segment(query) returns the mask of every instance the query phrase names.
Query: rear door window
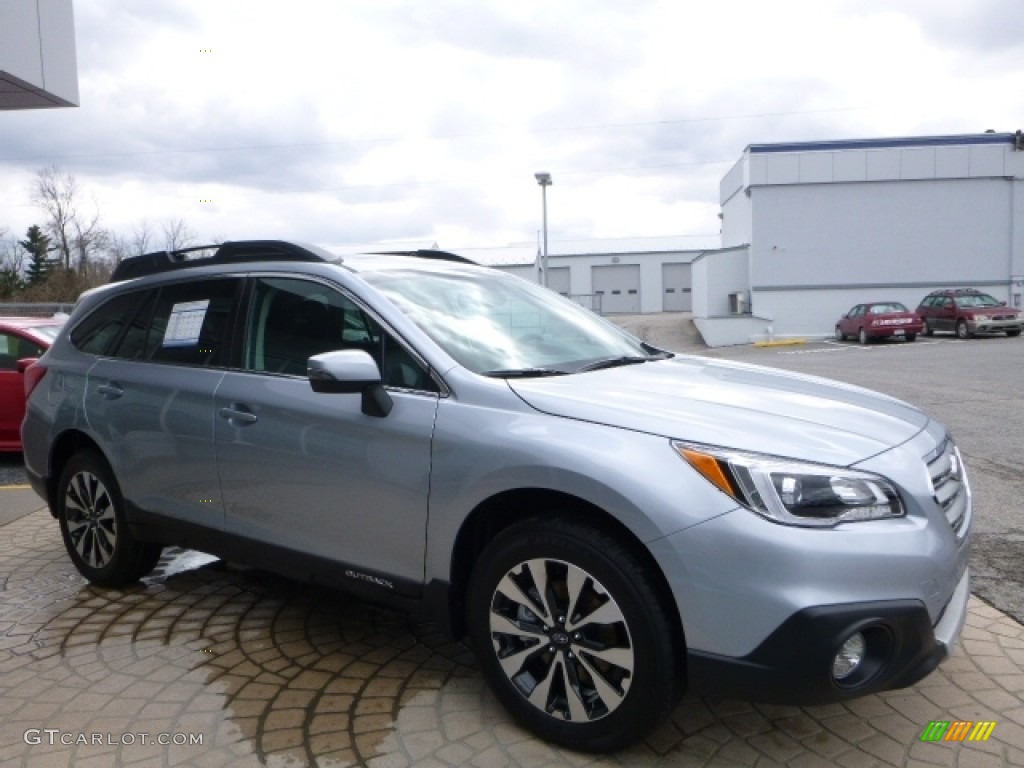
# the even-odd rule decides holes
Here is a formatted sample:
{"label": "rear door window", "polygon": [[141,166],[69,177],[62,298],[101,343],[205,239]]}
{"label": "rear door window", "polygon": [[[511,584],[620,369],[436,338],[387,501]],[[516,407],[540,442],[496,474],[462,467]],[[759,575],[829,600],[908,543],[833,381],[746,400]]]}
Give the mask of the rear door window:
{"label": "rear door window", "polygon": [[124,354],[118,349],[118,357],[131,355],[157,362],[198,366],[219,367],[228,365],[230,346],[230,333],[241,282],[237,277],[189,282],[168,286],[161,289],[153,307],[150,319],[139,326],[145,328],[145,334],[129,333],[125,335]]}

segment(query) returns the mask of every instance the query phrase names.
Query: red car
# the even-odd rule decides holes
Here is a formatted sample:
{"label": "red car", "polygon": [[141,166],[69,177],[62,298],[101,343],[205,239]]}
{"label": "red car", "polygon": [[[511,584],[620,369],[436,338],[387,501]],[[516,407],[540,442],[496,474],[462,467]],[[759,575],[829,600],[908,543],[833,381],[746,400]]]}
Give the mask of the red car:
{"label": "red car", "polygon": [[26,400],[24,382],[25,369],[48,349],[66,320],[62,318],[0,317],[0,452],[21,451],[20,427],[24,417]]}
{"label": "red car", "polygon": [[999,301],[990,295],[974,289],[946,289],[932,292],[922,300],[916,311],[925,321],[924,334],[930,336],[936,331],[952,331],[961,339],[967,339],[978,333],[989,333],[1004,332],[1009,337],[1020,336],[1024,327],[1024,314],[1018,309],[1007,307],[1005,302]]}
{"label": "red car", "polygon": [[913,342],[925,326],[921,317],[900,302],[886,301],[858,304],[840,318],[835,327],[835,338],[841,341],[849,337],[856,337],[863,345],[874,339],[889,338],[901,338]]}

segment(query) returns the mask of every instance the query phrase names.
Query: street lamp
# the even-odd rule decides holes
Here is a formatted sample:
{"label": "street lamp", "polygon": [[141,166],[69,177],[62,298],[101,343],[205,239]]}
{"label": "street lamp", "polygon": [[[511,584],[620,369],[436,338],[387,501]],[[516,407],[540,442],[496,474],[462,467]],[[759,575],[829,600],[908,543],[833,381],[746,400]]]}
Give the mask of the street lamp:
{"label": "street lamp", "polygon": [[546,188],[552,184],[552,178],[550,173],[544,172],[538,172],[534,174],[536,179],[542,190],[542,218],[543,240],[543,250],[541,262],[542,268],[542,285],[548,288],[548,240],[547,219]]}

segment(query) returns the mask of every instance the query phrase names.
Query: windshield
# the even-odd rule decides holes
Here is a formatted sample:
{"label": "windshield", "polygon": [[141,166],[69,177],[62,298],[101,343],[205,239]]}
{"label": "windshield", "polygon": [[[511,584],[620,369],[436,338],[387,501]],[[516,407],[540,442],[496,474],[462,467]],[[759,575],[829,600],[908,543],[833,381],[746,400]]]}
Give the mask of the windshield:
{"label": "windshield", "polygon": [[991,307],[1000,306],[1000,303],[994,298],[986,294],[979,294],[975,295],[959,295],[956,300],[958,305],[962,307]]}
{"label": "windshield", "polygon": [[497,271],[454,273],[433,273],[409,270],[390,271],[364,274],[365,279],[383,293],[453,358],[470,371],[491,375],[573,373],[600,361],[640,362],[651,357],[649,348],[593,313],[545,288]]}

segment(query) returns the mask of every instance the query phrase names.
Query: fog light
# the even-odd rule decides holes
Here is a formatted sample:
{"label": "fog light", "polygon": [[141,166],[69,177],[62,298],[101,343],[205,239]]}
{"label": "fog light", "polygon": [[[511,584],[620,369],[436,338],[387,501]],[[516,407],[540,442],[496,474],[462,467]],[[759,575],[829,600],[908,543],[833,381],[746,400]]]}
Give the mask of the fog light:
{"label": "fog light", "polygon": [[864,635],[858,632],[848,638],[843,644],[834,659],[832,671],[835,679],[841,681],[853,673],[860,665],[863,659],[866,648]]}

